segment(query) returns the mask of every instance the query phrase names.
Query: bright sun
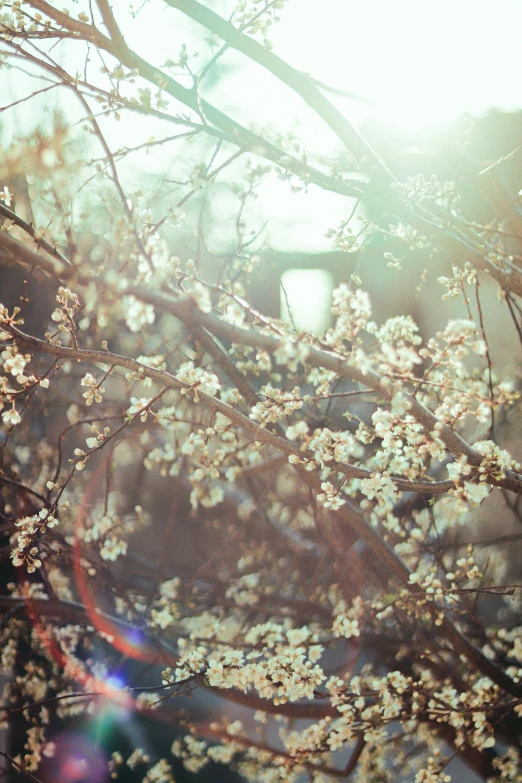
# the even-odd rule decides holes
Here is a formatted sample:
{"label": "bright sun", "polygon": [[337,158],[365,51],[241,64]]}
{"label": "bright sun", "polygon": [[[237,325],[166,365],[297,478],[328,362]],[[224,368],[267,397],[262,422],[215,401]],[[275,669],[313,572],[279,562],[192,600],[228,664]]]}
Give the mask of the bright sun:
{"label": "bright sun", "polygon": [[[357,3],[344,0],[289,0],[274,31],[274,49],[295,66],[333,86],[356,93],[371,101],[368,113],[381,122],[409,129],[448,122],[465,113],[482,114],[492,106],[509,109],[519,108],[522,103],[519,86],[522,63],[519,35],[522,24],[522,5],[519,0],[457,0],[439,0],[435,3],[416,0],[365,0]],[[358,105],[344,101],[346,111],[352,115]]]}

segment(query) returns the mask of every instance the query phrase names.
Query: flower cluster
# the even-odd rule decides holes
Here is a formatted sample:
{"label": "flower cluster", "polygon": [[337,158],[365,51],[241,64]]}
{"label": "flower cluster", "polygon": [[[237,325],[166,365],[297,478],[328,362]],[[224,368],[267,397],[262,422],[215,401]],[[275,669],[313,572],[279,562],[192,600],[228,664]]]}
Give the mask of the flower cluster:
{"label": "flower cluster", "polygon": [[161,583],[159,591],[160,595],[155,608],[151,609],[152,624],[163,630],[173,625],[179,616],[179,611],[176,601],[178,594],[180,583],[179,576]]}
{"label": "flower cluster", "polygon": [[263,427],[270,423],[277,422],[282,418],[290,416],[294,412],[302,407],[303,402],[299,395],[299,388],[295,387],[289,392],[285,392],[273,387],[270,383],[261,388],[261,393],[264,398],[263,402],[259,402],[251,409],[250,418]]}
{"label": "flower cluster", "polygon": [[343,282],[333,293],[333,301],[332,314],[337,316],[335,327],[327,332],[325,336],[326,342],[333,346],[340,345],[343,340],[354,341],[362,330],[366,329],[371,313],[371,305],[368,293],[360,289],[354,291]]}
{"label": "flower cluster", "polygon": [[81,380],[81,385],[89,388],[81,395],[85,400],[85,404],[89,406],[95,403],[101,403],[103,398],[103,393],[105,392],[105,388],[100,386],[94,377],[91,373],[87,373]]}
{"label": "flower cluster", "polygon": [[316,463],[320,468],[335,467],[332,463],[349,462],[352,457],[362,457],[362,449],[350,432],[346,431],[333,432],[327,428],[315,430],[307,444],[308,448],[313,454],[314,459]]}
{"label": "flower cluster", "polygon": [[80,302],[77,294],[72,292],[70,289],[60,286],[57,293],[56,298],[58,306],[52,313],[51,318],[54,322],[58,324],[58,331],[63,333],[68,332],[74,333],[76,329],[74,318],[80,307]]}
{"label": "flower cluster", "polygon": [[130,331],[136,333],[141,331],[146,326],[155,322],[155,314],[153,306],[142,302],[132,295],[123,296],[122,305],[125,321]]}
{"label": "flower cluster", "polygon": [[304,342],[296,343],[287,339],[282,342],[276,349],[273,354],[277,365],[286,365],[291,372],[297,372],[299,362],[304,365],[309,354],[310,348]]}
{"label": "flower cluster", "polygon": [[187,386],[181,390],[181,394],[186,394],[192,390],[194,402],[199,402],[198,390],[213,397],[217,393],[220,388],[220,384],[219,380],[215,374],[201,367],[195,366],[193,362],[189,361],[181,365],[176,372],[176,378]]}
{"label": "flower cluster", "polygon": [[327,509],[335,510],[341,507],[345,503],[344,499],[340,496],[340,492],[329,482],[322,482],[321,485],[322,492],[317,496],[317,500]]}
{"label": "flower cluster", "polygon": [[21,519],[15,523],[19,530],[16,541],[16,545],[11,552],[11,558],[14,566],[26,566],[28,573],[34,573],[36,569],[41,567],[42,561],[35,543],[39,535],[44,533],[46,529],[55,527],[59,522],[54,515],[49,513],[48,509],[44,508],[37,514],[27,517]]}

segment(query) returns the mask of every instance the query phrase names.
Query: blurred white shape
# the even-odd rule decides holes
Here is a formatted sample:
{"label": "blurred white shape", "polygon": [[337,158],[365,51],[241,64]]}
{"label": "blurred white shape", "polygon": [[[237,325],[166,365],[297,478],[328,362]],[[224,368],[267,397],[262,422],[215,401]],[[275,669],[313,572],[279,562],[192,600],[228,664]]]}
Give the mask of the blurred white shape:
{"label": "blurred white shape", "polygon": [[281,278],[281,318],[295,326],[299,330],[305,330],[317,333],[322,333],[330,326],[331,318],[332,293],[334,286],[334,280],[332,274],[325,269],[314,269],[294,268],[284,272]]}

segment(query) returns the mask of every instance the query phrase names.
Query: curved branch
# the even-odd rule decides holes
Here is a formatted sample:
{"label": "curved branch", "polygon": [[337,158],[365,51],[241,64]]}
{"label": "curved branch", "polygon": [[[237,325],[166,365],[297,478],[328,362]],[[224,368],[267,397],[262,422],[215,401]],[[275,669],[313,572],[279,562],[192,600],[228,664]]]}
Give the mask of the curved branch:
{"label": "curved branch", "polygon": [[44,250],[66,266],[72,266],[71,261],[61,254],[57,248],[49,243],[45,238],[38,235],[32,223],[29,223],[21,218],[21,217],[11,210],[0,201],[0,214],[2,214],[9,220],[18,226],[35,241],[37,248],[43,248]]}
{"label": "curved branch", "polygon": [[13,237],[6,231],[0,231],[0,258],[12,264],[21,264],[38,267],[54,278],[61,282],[62,278],[66,278],[71,268],[61,261],[57,259],[54,261],[34,251],[18,240]]}

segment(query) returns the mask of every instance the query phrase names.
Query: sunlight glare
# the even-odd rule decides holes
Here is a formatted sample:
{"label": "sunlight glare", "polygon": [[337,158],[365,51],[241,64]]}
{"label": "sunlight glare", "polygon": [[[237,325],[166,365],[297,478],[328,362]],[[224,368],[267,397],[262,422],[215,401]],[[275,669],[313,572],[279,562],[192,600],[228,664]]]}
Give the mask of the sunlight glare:
{"label": "sunlight glare", "polygon": [[331,273],[325,269],[296,269],[286,270],[281,279],[281,319],[291,323],[297,328],[318,333],[324,332],[329,327],[331,320],[330,312],[334,282]]}
{"label": "sunlight glare", "polygon": [[317,4],[311,0],[289,0],[274,31],[274,49],[296,67],[334,87],[355,93],[371,102],[370,107],[325,93],[350,119],[358,121],[361,112],[383,123],[411,130],[452,121],[465,113],[481,115],[491,106],[510,111],[521,106],[518,78],[522,65],[519,34],[522,24],[522,4],[517,0],[504,0],[500,3],[444,0],[434,3],[420,3],[416,0],[367,0],[363,3],[323,0],[320,7],[321,21],[318,25]]}

